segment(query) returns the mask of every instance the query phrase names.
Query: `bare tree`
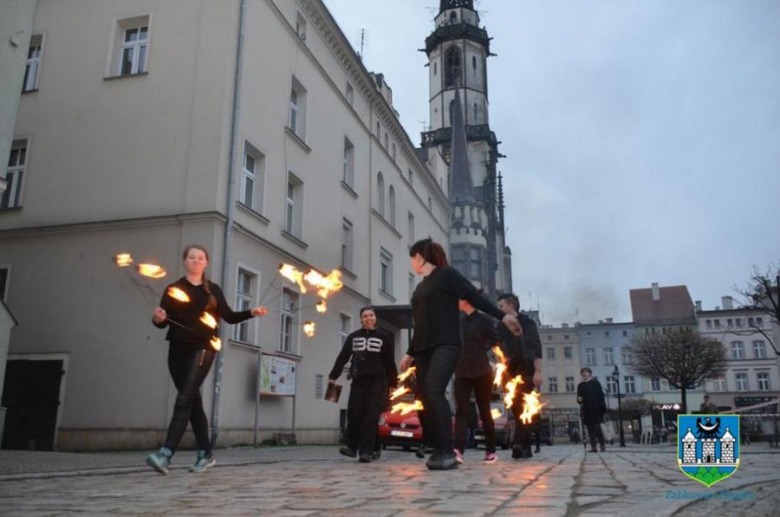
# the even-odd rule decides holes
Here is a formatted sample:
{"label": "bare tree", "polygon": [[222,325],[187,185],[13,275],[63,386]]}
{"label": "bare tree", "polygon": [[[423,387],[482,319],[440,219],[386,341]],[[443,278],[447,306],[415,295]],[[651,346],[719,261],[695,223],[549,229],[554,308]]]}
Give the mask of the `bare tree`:
{"label": "bare tree", "polygon": [[701,385],[707,380],[716,378],[725,372],[727,364],[727,355],[721,342],[701,336],[696,329],[685,327],[669,329],[665,332],[648,333],[634,338],[633,345],[634,361],[630,368],[633,373],[647,377],[665,379],[672,388],[680,389],[682,412],[687,414],[687,392]]}
{"label": "bare tree", "polygon": [[[780,263],[771,265],[766,272],[762,272],[755,266],[745,288],[734,287],[734,291],[742,298],[743,308],[755,310],[769,316],[770,320],[780,324]],[[772,338],[755,322],[748,327],[759,332],[768,340],[776,355],[780,354]]]}

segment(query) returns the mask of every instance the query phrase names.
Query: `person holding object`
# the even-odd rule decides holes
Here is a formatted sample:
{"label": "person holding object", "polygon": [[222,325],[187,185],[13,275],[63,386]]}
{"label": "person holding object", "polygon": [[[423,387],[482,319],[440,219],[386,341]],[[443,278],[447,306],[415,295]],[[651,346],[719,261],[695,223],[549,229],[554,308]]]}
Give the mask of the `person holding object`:
{"label": "person holding object", "polygon": [[711,398],[709,394],[705,394],[703,398],[703,402],[700,406],[700,414],[719,414],[718,406],[711,402]]}
{"label": "person holding object", "polygon": [[394,342],[393,335],[385,330],[376,328],[376,313],[372,307],[363,307],[360,312],[362,328],[350,334],[345,340],[344,345],[329,375],[329,383],[335,383],[341,374],[347,362],[351,360],[350,372],[352,381],[347,413],[347,446],[340,449],[339,453],[353,458],[358,456],[361,463],[369,463],[375,450],[378,422],[382,409],[388,398],[388,389],[396,387],[398,373],[395,365]]}
{"label": "person holding object", "polygon": [[[534,457],[531,446],[535,428],[534,421],[524,425],[519,419],[525,404],[523,394],[531,393],[534,389],[538,390],[542,382],[542,348],[537,326],[533,319],[519,312],[519,299],[514,293],[504,293],[499,296],[498,305],[503,312],[518,318],[523,332],[519,337],[515,335],[504,325],[500,322],[497,329],[503,341],[506,355],[509,361],[507,371],[511,379],[520,374],[524,382],[518,386],[519,392],[514,397],[512,409],[515,426],[512,455],[513,459],[526,459]],[[540,415],[534,417],[538,421]]]}
{"label": "person holding object", "polygon": [[[495,329],[493,321],[487,316],[479,312],[466,300],[459,300],[459,308],[463,315],[461,319],[461,327],[463,343],[460,359],[455,372],[454,391],[456,405],[455,432],[454,440],[456,459],[462,463],[466,445],[466,436],[471,413],[479,413],[485,434],[486,457],[485,462],[492,463],[496,461],[496,438],[490,403],[493,380],[493,373],[488,357],[488,351],[499,342],[501,338]],[[470,399],[474,391],[477,411],[473,411],[474,405]],[[474,418],[475,422],[472,428],[476,428],[476,414]]]}
{"label": "person holding object", "polygon": [[591,446],[590,452],[597,452],[596,445],[596,441],[598,440],[601,452],[605,451],[605,441],[601,427],[606,411],[605,396],[602,388],[598,380],[594,379],[590,368],[585,367],[580,370],[584,382],[579,383],[577,389],[577,401],[580,405],[583,424],[586,426]]}
{"label": "person holding object", "polygon": [[505,314],[485,297],[479,294],[477,289],[455,269],[449,266],[445,252],[441,246],[430,239],[417,241],[410,249],[410,260],[413,272],[424,277],[415,290],[411,299],[414,331],[407,353],[400,362],[401,371],[405,371],[414,360],[417,367],[417,377],[422,392],[422,401],[426,414],[426,432],[429,436],[434,450],[426,465],[430,470],[446,470],[458,468],[458,464],[453,445],[451,410],[445,395],[445,391],[460,359],[462,339],[460,331],[458,303],[460,299],[465,299],[474,307],[495,318],[500,319],[511,329],[519,334],[521,330],[516,317]]}
{"label": "person holding object", "polygon": [[[147,456],[146,463],[159,473],[168,474],[170,462],[186,429],[189,421],[194,432],[198,447],[196,463],[188,470],[192,472],[203,472],[215,464],[208,432],[208,422],[200,394],[200,387],[208,374],[217,353],[209,341],[218,334],[220,317],[230,324],[238,324],[251,318],[265,316],[268,312],[266,308],[258,306],[246,311],[234,312],[229,306],[219,285],[208,280],[205,274],[209,261],[208,251],[200,245],[189,245],[183,252],[183,262],[186,275],[167,287],[159,307],[154,309],[152,323],[159,328],[169,327],[166,338],[169,342],[168,367],[177,392],[173,415],[169,425],[163,447],[158,451]],[[207,327],[200,319],[205,311],[217,320],[216,328]],[[177,299],[169,294],[174,287],[184,293],[186,301]]]}

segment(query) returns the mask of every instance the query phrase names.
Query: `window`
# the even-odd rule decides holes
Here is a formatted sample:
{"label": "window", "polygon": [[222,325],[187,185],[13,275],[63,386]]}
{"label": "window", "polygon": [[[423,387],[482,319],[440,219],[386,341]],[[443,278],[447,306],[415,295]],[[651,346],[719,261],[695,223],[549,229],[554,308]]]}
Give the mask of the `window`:
{"label": "window", "polygon": [[148,72],[149,30],[150,20],[148,15],[117,21],[116,37],[113,54],[113,61],[114,65],[109,75],[125,76],[144,73]]}
{"label": "window", "polygon": [[343,219],[342,224],[342,234],[341,257],[341,267],[351,272],[353,265],[353,225],[348,219]]}
{"label": "window", "polygon": [[628,335],[628,333],[625,329],[623,332],[622,330],[622,335],[623,337],[627,337]]}
{"label": "window", "polygon": [[721,375],[713,380],[714,390],[719,392],[723,392],[727,391],[727,383],[725,375]]}
{"label": "window", "polygon": [[458,245],[452,245],[452,266],[460,272],[464,276],[468,277],[467,266],[467,245],[460,244]]}
{"label": "window", "polygon": [[566,347],[564,347],[564,358],[567,359],[572,359],[572,347],[568,346]]}
{"label": "window", "polygon": [[477,65],[477,60],[476,56],[472,56],[472,68],[476,73]]}
{"label": "window", "polygon": [[296,318],[298,307],[298,294],[289,289],[284,289],[282,297],[281,322],[280,342],[279,349],[284,352],[293,353],[295,341]]}
{"label": "window", "polygon": [[415,219],[413,214],[409,211],[408,216],[407,241],[408,245],[411,246],[415,243]]}
{"label": "window", "polygon": [[768,372],[757,372],[758,391],[770,391],[770,381]]}
{"label": "window", "polygon": [[392,158],[395,162],[396,158],[396,144],[394,143],[392,143]]}
{"label": "window", "polygon": [[749,388],[747,374],[745,373],[735,373],[736,387],[737,391],[748,391]]}
{"label": "window", "polygon": [[473,280],[477,280],[481,279],[482,275],[482,257],[481,248],[474,246],[469,246],[470,272],[470,278]]}
{"label": "window", "polygon": [[548,378],[549,386],[549,392],[552,393],[558,393],[557,377],[550,377]]}
{"label": "window", "polygon": [[324,398],[324,375],[320,374],[315,374],[315,398],[319,399]]}
{"label": "window", "polygon": [[385,193],[383,173],[379,172],[377,178],[377,205],[379,214],[383,217],[385,217]]}
{"label": "window", "polygon": [[297,79],[293,76],[290,97],[289,119],[288,124],[291,131],[302,140],[305,140],[306,131],[306,98],[307,100],[306,90]]}
{"label": "window", "polygon": [[345,137],[344,141],[342,181],[351,187],[354,187],[354,146],[350,140]]}
{"label": "window", "polygon": [[306,40],[306,33],[307,25],[306,21],[304,17],[299,10],[296,17],[296,33],[301,40],[305,42]]}
{"label": "window", "polygon": [[731,343],[732,353],[732,359],[737,360],[745,359],[744,358],[743,343],[740,341],[735,341]]}
{"label": "window", "polygon": [[413,171],[410,169],[409,168],[407,175],[409,183],[413,186],[414,184],[414,178]]}
{"label": "window", "polygon": [[651,390],[655,392],[657,392],[661,390],[661,386],[660,379],[656,377],[657,378],[651,378]]}
{"label": "window", "polygon": [[565,378],[566,386],[566,392],[568,393],[572,393],[575,391],[575,387],[574,376],[568,376]]}
{"label": "window", "polygon": [[460,78],[461,74],[461,54],[459,49],[454,45],[449,47],[445,54],[445,87],[459,86],[461,82]]}
{"label": "window", "polygon": [[288,175],[286,198],[286,224],[285,229],[288,234],[300,239],[302,236],[302,219],[303,197],[303,182],[296,177],[291,171]]}
{"label": "window", "polygon": [[763,321],[762,317],[758,317],[756,320],[756,324],[758,327],[762,327],[763,325]]}
{"label": "window", "polygon": [[564,335],[564,340],[569,340],[569,335],[567,334]]}
{"label": "window", "polygon": [[381,249],[380,256],[380,290],[385,293],[392,295],[392,255],[384,249]]}
{"label": "window", "polygon": [[604,333],[604,337],[606,337],[606,338],[610,337],[610,333],[609,331],[605,331]]}
{"label": "window", "polygon": [[596,352],[595,348],[587,348],[586,351],[586,364],[590,366],[595,365],[596,365]]}
{"label": "window", "polygon": [[727,326],[728,328],[732,328],[733,326],[733,320],[731,319],[727,319]]}
{"label": "window", "polygon": [[591,337],[591,332],[589,331],[586,332],[586,337]]}
{"label": "window", "polygon": [[628,394],[632,394],[636,393],[635,386],[635,380],[634,376],[624,376],[625,389],[625,393]]}
{"label": "window", "polygon": [[23,92],[33,91],[38,89],[38,84],[40,72],[42,49],[42,35],[33,35],[30,44],[25,72],[23,87]]}
{"label": "window", "polygon": [[348,82],[346,86],[346,91],[345,96],[347,101],[350,106],[354,106],[354,89],[352,85]]}
{"label": "window", "polygon": [[622,363],[626,365],[628,365],[632,364],[633,358],[632,349],[629,347],[625,347],[621,349],[622,357]]}
{"label": "window", "polygon": [[609,347],[605,347],[604,350],[604,360],[606,365],[610,365],[614,364],[613,349],[614,348]]}
{"label": "window", "polygon": [[554,338],[553,337],[552,335],[547,335],[547,340],[550,341]]}
{"label": "window", "polygon": [[427,202],[429,211],[433,212],[432,198],[429,196],[428,195]]}
{"label": "window", "polygon": [[737,318],[736,317],[735,322],[737,328],[741,328],[742,326],[742,320],[741,318]]}
{"label": "window", "polygon": [[712,327],[712,320],[706,320],[706,327],[707,329],[711,329]]}
{"label": "window", "polygon": [[264,182],[265,156],[249,144],[245,143],[244,159],[242,172],[240,202],[244,205],[259,213],[263,213],[264,188],[265,180]]}
{"label": "window", "polygon": [[[256,276],[243,269],[239,268],[238,275],[236,293],[236,311],[245,311],[252,308],[254,296],[253,293],[256,280]],[[250,320],[248,320],[233,326],[233,338],[234,340],[246,343],[250,342]]]}
{"label": "window", "polygon": [[394,228],[396,225],[396,199],[395,190],[392,184],[389,188],[388,195],[389,210],[388,217],[390,223]]}
{"label": "window", "polygon": [[753,351],[755,359],[766,359],[766,349],[765,344],[763,340],[757,340],[753,342]]}
{"label": "window", "polygon": [[450,24],[456,24],[458,20],[457,19],[457,14],[455,11],[451,11],[449,17]]}
{"label": "window", "polygon": [[0,300],[7,301],[8,282],[10,273],[10,268],[6,266],[0,266]]}
{"label": "window", "polygon": [[339,339],[339,349],[340,351],[343,347],[347,337],[352,331],[352,317],[346,314],[340,314]]}
{"label": "window", "polygon": [[433,74],[436,75],[437,75],[437,62],[434,62],[433,70]]}
{"label": "window", "polygon": [[716,328],[720,328],[721,326],[720,321],[719,319],[715,319],[714,322],[714,327]]}
{"label": "window", "polygon": [[547,350],[547,359],[550,360],[555,360],[555,348],[551,347],[548,347]]}
{"label": "window", "polygon": [[476,123],[478,114],[478,110],[477,103],[474,103],[473,106],[473,122]]}
{"label": "window", "polygon": [[378,140],[381,138],[381,127],[380,122],[377,122],[376,125],[376,136]]}
{"label": "window", "polygon": [[606,380],[606,392],[609,394],[617,393],[618,385],[617,387],[617,382],[618,382],[616,378],[612,376],[608,376]]}
{"label": "window", "polygon": [[6,189],[0,201],[0,208],[11,208],[21,206],[21,194],[26,166],[27,150],[27,140],[18,140],[13,142],[9,156],[9,161],[5,176],[6,184]]}

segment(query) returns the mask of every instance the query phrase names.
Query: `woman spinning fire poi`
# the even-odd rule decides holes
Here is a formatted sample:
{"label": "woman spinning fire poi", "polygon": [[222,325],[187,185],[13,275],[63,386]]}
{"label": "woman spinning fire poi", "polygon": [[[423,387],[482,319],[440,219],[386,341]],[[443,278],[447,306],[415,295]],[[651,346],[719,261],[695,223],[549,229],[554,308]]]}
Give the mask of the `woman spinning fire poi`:
{"label": "woman spinning fire poi", "polygon": [[256,307],[246,311],[234,312],[227,303],[220,286],[208,280],[205,273],[209,260],[208,251],[203,246],[191,245],[183,251],[183,259],[186,275],[167,287],[159,307],[155,308],[152,321],[159,328],[169,327],[166,338],[170,343],[168,361],[169,370],[178,392],[172,417],[163,447],[146,458],[146,463],[160,473],[167,474],[171,458],[190,422],[198,445],[197,459],[189,472],[203,472],[217,462],[213,457],[208,432],[208,423],[200,394],[200,388],[210,369],[217,352],[221,345],[217,337],[220,318],[231,324],[237,324],[256,316],[264,316],[269,312],[263,307]]}

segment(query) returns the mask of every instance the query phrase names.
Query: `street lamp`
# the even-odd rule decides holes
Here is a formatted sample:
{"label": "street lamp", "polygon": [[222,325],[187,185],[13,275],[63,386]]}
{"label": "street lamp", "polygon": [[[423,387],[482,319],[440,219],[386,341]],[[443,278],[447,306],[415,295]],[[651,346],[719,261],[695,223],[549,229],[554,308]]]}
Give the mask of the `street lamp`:
{"label": "street lamp", "polygon": [[617,387],[618,410],[619,430],[620,436],[620,440],[619,447],[625,447],[625,441],[623,425],[622,416],[622,409],[620,389],[619,373],[619,369],[617,365],[614,365],[613,375],[616,381]]}

